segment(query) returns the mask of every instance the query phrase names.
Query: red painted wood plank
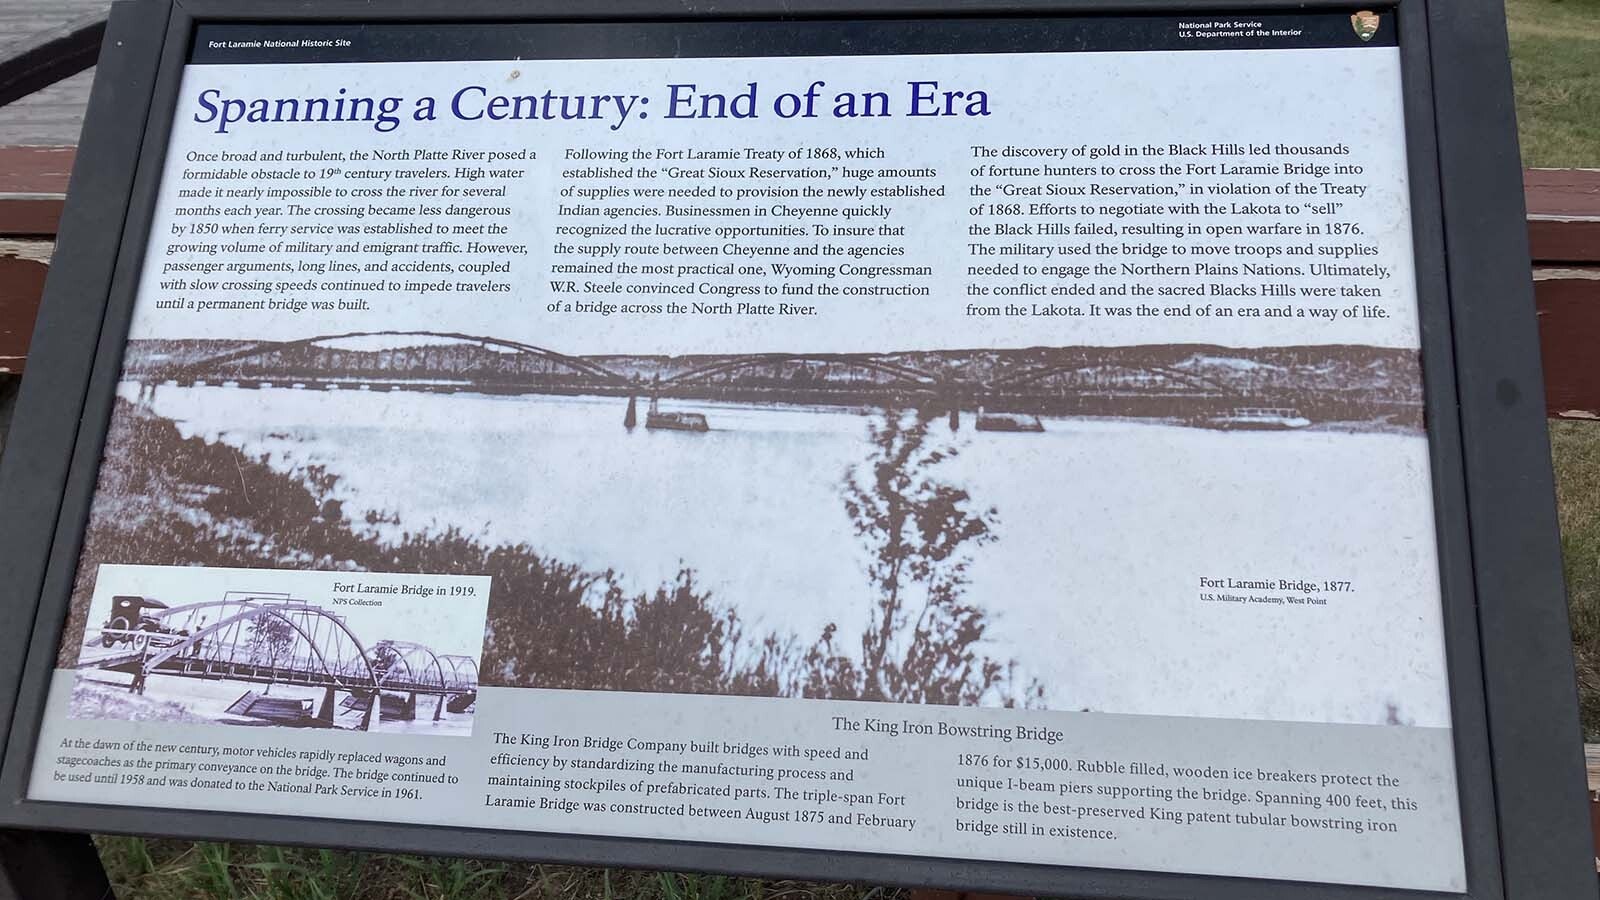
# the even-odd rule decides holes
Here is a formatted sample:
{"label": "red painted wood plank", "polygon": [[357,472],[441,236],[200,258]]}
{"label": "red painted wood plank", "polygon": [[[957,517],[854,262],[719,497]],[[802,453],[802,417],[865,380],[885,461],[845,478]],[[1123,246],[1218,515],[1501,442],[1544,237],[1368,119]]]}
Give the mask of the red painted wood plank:
{"label": "red painted wood plank", "polygon": [[1600,418],[1600,267],[1579,268],[1539,268],[1534,271],[1535,300],[1538,313],[1548,413],[1551,417]]}
{"label": "red painted wood plank", "polygon": [[1540,220],[1531,218],[1528,222],[1530,246],[1534,251],[1533,258],[1537,263],[1600,264],[1600,220]]}
{"label": "red painted wood plank", "polygon": [[21,373],[24,368],[47,269],[48,253],[52,245],[47,242],[25,242],[0,239],[0,373]]}
{"label": "red painted wood plank", "polygon": [[53,236],[56,232],[75,155],[74,147],[0,147],[0,236]]}
{"label": "red painted wood plank", "polygon": [[1525,171],[1524,178],[1531,252],[1536,263],[1569,263],[1600,264],[1600,169],[1530,169]]}
{"label": "red painted wood plank", "polygon": [[1555,217],[1566,216],[1600,218],[1600,169],[1571,168],[1565,169],[1536,169],[1525,169],[1524,182],[1529,214]]}

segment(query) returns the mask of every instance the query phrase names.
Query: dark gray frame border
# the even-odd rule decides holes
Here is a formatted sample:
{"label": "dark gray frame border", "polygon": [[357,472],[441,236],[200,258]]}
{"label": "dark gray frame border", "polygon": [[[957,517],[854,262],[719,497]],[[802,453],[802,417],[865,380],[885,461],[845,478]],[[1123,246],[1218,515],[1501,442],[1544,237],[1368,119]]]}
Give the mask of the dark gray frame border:
{"label": "dark gray frame border", "polygon": [[1582,785],[1582,766],[1549,467],[1503,23],[1497,0],[1398,0],[1428,409],[1469,891],[1461,895],[1294,882],[653,840],[495,831],[259,815],[50,803],[25,800],[26,783],[98,465],[188,41],[196,20],[641,20],[1228,11],[1358,8],[1336,0],[891,0],[707,1],[671,5],[655,0],[550,0],[531,10],[497,0],[402,0],[379,10],[359,0],[141,0],[113,9],[59,246],[50,280],[17,417],[28,426],[14,434],[0,479],[10,515],[0,522],[0,608],[27,627],[0,631],[0,823],[18,826],[714,871],[1099,897],[1212,898],[1592,897],[1596,888]]}
{"label": "dark gray frame border", "polygon": [[[1494,2],[1439,3],[1430,7],[1439,161],[1454,326],[1465,467],[1494,776],[1500,821],[1501,861],[1510,898],[1595,896],[1594,839],[1586,804],[1586,781],[1576,694],[1545,409],[1540,348],[1529,266],[1528,235],[1503,10]],[[1583,872],[1572,865],[1581,856]]]}
{"label": "dark gray frame border", "polygon": [[[96,363],[112,285],[121,262],[125,220],[132,201],[144,125],[153,94],[166,18],[155,19],[149,6],[115,4],[110,14],[69,187],[74,199],[61,218],[53,260],[74,259],[74,266],[52,265],[30,348],[29,381],[19,394],[13,420],[27,425],[11,432],[0,474],[0,496],[5,496],[7,515],[0,516],[0,608],[17,623],[33,619],[40,600],[71,468],[90,374]],[[0,629],[0,742],[7,743],[28,647],[28,628]]]}

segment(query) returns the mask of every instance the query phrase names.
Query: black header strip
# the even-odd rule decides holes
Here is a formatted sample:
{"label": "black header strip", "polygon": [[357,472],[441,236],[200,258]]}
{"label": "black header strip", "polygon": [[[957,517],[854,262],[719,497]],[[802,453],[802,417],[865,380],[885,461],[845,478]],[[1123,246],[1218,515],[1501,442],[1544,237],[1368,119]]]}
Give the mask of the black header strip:
{"label": "black header strip", "polygon": [[1260,13],[981,19],[962,18],[775,21],[520,23],[335,23],[203,23],[196,30],[190,61],[196,64],[284,64],[541,59],[696,58],[1065,52],[1220,50],[1392,47],[1398,45],[1395,17],[1386,7],[1352,8],[1350,13]]}

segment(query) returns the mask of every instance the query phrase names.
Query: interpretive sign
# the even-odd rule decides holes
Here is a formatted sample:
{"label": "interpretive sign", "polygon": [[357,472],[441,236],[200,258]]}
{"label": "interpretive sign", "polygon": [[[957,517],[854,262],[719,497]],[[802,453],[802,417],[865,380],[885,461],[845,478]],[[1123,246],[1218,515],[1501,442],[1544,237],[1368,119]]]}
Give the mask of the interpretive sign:
{"label": "interpretive sign", "polygon": [[[286,20],[275,8],[139,7],[170,30],[147,48],[139,158],[100,345],[76,377],[88,389],[70,483],[33,489],[64,501],[55,548],[18,587],[40,611],[3,774],[19,823],[273,838],[260,823],[296,817],[289,839],[817,875],[849,850],[858,877],[1168,897],[1197,879],[1232,896],[1389,891],[1522,897],[1508,848],[1533,814],[1493,798],[1516,789],[1489,759],[1484,673],[1507,663],[1481,634],[1474,604],[1526,604],[1530,637],[1560,594],[1497,595],[1465,553],[1475,402],[1514,408],[1530,345],[1522,319],[1492,360],[1451,325],[1472,320],[1441,214],[1426,9],[1404,7],[1168,10],[1135,15],[1020,9],[1001,17],[791,15],[617,11],[587,22],[486,7],[484,22],[441,9]],[[1553,743],[1573,736],[1570,670],[1556,642],[1554,675],[1518,674]],[[1548,505],[1536,495],[1506,514],[1549,544]],[[1503,373],[1493,396],[1474,395],[1469,365]],[[1584,862],[1547,843],[1548,880]],[[1565,787],[1560,763],[1528,778]]]}

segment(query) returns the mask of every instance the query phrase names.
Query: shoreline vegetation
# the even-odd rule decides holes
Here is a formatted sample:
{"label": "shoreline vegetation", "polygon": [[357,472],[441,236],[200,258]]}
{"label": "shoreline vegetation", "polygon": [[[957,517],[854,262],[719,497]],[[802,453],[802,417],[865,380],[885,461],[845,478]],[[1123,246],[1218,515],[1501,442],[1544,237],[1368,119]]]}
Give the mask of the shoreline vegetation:
{"label": "shoreline vegetation", "polygon": [[74,719],[115,719],[129,721],[156,721],[170,723],[212,724],[211,720],[191,714],[183,705],[170,701],[154,699],[128,692],[126,688],[88,679],[80,674],[74,681],[68,717]]}
{"label": "shoreline vegetation", "polygon": [[[286,473],[229,445],[181,435],[175,423],[120,398],[114,410],[58,663],[67,667],[77,662],[99,563],[488,575],[493,580],[480,670],[482,684],[496,686],[871,700],[952,705],[1039,706],[1043,687],[1020,676],[1015,661],[995,659],[983,652],[989,618],[964,598],[970,552],[990,540],[995,510],[974,510],[965,492],[939,481],[936,468],[955,451],[933,444],[927,418],[887,413],[871,432],[872,457],[843,479],[842,500],[874,559],[863,584],[874,600],[863,622],[833,623],[812,639],[793,634],[750,634],[736,609],[704,589],[686,565],[673,581],[645,591],[628,591],[615,570],[594,571],[545,556],[527,544],[488,544],[453,527],[380,538],[375,524],[393,525],[392,517],[368,514],[365,522],[351,521],[336,494],[338,475],[315,464]],[[845,636],[859,625],[859,644]]]}

